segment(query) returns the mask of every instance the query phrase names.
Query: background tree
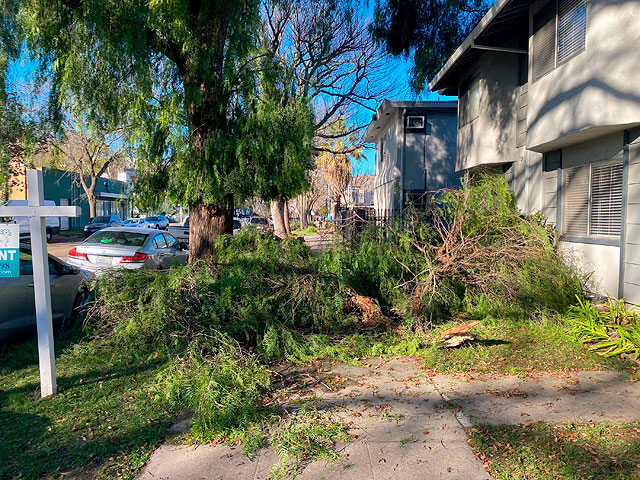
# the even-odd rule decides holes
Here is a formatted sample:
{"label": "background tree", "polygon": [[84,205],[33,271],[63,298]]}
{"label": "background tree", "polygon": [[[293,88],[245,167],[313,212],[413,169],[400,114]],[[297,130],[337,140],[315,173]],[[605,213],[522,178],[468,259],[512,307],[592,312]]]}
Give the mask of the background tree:
{"label": "background tree", "polygon": [[460,44],[486,12],[493,2],[488,0],[376,0],[374,12],[374,22],[371,29],[372,37],[383,45],[389,53],[413,58],[413,64],[411,86],[416,93],[423,90],[426,82],[436,74],[456,48]]}
{"label": "background tree", "polygon": [[123,142],[126,136],[126,129],[118,128],[112,131],[89,131],[83,128],[79,123],[67,118],[64,122],[64,129],[60,137],[52,136],[49,140],[49,147],[46,152],[40,155],[38,160],[42,165],[66,171],[72,177],[74,182],[82,187],[89,206],[90,219],[96,217],[96,196],[95,191],[98,184],[98,179],[111,170],[111,174],[127,165],[129,158],[127,151]]}
{"label": "background tree", "polygon": [[313,139],[313,115],[307,97],[298,97],[286,75],[287,67],[286,59],[278,59],[270,49],[264,48],[261,53],[259,82],[257,87],[255,104],[249,110],[246,123],[242,133],[243,137],[239,155],[247,165],[247,170],[255,170],[253,177],[256,178],[255,191],[260,198],[269,202],[274,225],[274,235],[283,238],[289,234],[287,201],[307,188],[307,171],[313,167],[311,151]]}
{"label": "background tree", "polygon": [[[328,127],[324,140],[317,148],[319,152],[316,162],[319,169],[323,171],[326,181],[329,186],[329,197],[331,201],[331,216],[335,219],[346,189],[352,177],[353,162],[357,162],[364,156],[359,146],[360,138],[344,120],[339,120]],[[352,132],[345,136],[343,132]]]}
{"label": "background tree", "polygon": [[[262,27],[261,36],[265,50],[283,71],[282,83],[288,85],[292,97],[310,99],[314,114],[313,133],[316,138],[313,149],[318,154],[318,145],[323,144],[325,149],[343,147],[346,142],[334,141],[348,137],[350,146],[356,142],[361,148],[364,144],[357,133],[366,127],[380,100],[397,90],[393,63],[371,38],[365,12],[366,3],[356,0],[339,1],[331,0],[267,0],[262,3],[261,12]],[[306,224],[312,200],[319,191],[313,189],[298,199],[298,205],[302,206],[301,223]],[[277,231],[279,231],[280,213],[290,197],[272,201],[271,209]],[[351,128],[347,130],[333,127],[344,119],[349,119]],[[287,208],[283,218],[285,232],[289,213]],[[336,156],[345,152],[331,150]],[[313,174],[307,184],[313,185]]]}
{"label": "background tree", "polygon": [[321,206],[326,200],[328,196],[328,185],[326,181],[324,172],[316,167],[316,168],[308,172],[308,176],[309,188],[304,192],[296,197],[296,201],[300,218],[300,228],[303,229],[307,228],[311,212],[316,208]]}

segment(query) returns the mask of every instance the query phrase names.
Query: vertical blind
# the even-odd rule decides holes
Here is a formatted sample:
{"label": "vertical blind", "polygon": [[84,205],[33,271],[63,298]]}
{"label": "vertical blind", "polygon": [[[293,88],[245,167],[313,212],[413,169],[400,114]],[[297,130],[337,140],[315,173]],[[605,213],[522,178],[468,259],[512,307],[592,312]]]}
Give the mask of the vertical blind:
{"label": "vertical blind", "polygon": [[600,235],[613,236],[620,235],[621,231],[621,226],[622,198],[623,190],[622,186],[623,168],[622,164],[613,164],[615,165],[597,166],[592,166],[592,173],[591,213],[590,232],[593,235]]}
{"label": "vertical blind", "polygon": [[563,230],[566,235],[572,236],[583,237],[588,235],[589,215],[590,181],[590,165],[570,168],[564,170],[563,193]]}
{"label": "vertical blind", "polygon": [[535,81],[548,73],[555,68],[556,30],[556,1],[552,0],[540,9],[533,17],[533,31],[534,35],[533,46],[533,59],[534,75]]}
{"label": "vertical blind", "polygon": [[592,236],[619,236],[621,232],[622,220],[623,168],[622,163],[611,163],[604,165],[590,165],[568,168],[563,171],[563,231],[566,235],[579,237]]}
{"label": "vertical blind", "polygon": [[557,60],[559,64],[580,52],[585,48],[587,13],[586,0],[559,0],[558,7],[558,58]]}

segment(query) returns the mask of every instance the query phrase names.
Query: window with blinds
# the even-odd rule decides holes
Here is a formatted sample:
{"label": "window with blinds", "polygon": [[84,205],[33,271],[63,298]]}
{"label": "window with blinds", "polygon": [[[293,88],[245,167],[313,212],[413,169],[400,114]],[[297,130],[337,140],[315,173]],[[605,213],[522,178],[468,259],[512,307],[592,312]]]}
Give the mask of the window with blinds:
{"label": "window with blinds", "polygon": [[533,67],[534,79],[537,80],[551,71],[555,68],[556,32],[556,1],[554,0],[549,2],[536,13],[533,18]]}
{"label": "window with blinds", "polygon": [[583,237],[588,235],[589,215],[590,181],[590,165],[585,166],[575,167],[564,170],[563,193],[563,233],[570,236]]}
{"label": "window with blinds", "polygon": [[558,44],[557,59],[558,64],[562,63],[585,49],[587,13],[586,0],[559,0],[558,5],[558,29],[557,40]]}
{"label": "window with blinds", "polygon": [[615,165],[597,166],[592,166],[592,181],[590,227],[590,234],[595,235],[616,236],[620,235],[622,226],[623,165],[621,164],[613,164]]}
{"label": "window with blinds", "polygon": [[565,235],[578,237],[597,236],[619,236],[621,232],[622,220],[623,167],[621,162],[602,165],[587,165],[569,168],[563,171],[563,231]]}
{"label": "window with blinds", "polygon": [[534,82],[550,72],[559,65],[585,50],[587,19],[587,0],[551,0],[533,15],[533,72]]}

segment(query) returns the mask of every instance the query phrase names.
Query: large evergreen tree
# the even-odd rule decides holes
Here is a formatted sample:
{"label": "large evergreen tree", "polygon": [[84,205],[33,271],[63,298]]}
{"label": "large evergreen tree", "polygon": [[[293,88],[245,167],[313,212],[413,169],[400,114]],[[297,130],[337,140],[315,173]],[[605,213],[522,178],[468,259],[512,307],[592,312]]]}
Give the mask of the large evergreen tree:
{"label": "large evergreen tree", "polygon": [[83,111],[89,127],[93,124],[105,130],[122,124],[124,118],[134,127],[131,140],[137,148],[141,159],[142,188],[148,196],[168,196],[177,202],[188,205],[191,217],[190,252],[192,259],[211,257],[218,233],[231,233],[234,193],[247,190],[246,183],[251,182],[237,156],[237,132],[241,129],[246,113],[246,104],[242,100],[242,91],[252,88],[250,52],[255,48],[259,21],[257,0],[4,0],[12,6],[4,11],[14,15],[19,28],[10,29],[12,34],[22,34],[27,48],[39,61],[39,74],[49,82],[51,120],[59,122],[58,106],[75,101]]}

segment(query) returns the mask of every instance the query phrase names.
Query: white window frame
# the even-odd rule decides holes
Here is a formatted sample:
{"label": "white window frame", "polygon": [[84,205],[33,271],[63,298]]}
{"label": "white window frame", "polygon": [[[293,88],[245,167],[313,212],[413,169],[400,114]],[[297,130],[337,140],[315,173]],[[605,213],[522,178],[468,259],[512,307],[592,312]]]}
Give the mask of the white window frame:
{"label": "white window frame", "polygon": [[[580,239],[591,240],[598,239],[619,241],[621,237],[623,228],[622,215],[624,208],[624,171],[622,173],[621,179],[622,197],[619,215],[620,215],[620,233],[612,235],[592,233],[593,197],[593,169],[598,167],[613,166],[618,166],[624,170],[623,156],[617,156],[612,159],[603,161],[580,165],[564,168],[560,170],[562,182],[562,192],[561,199],[562,203],[561,236],[565,239],[575,239],[579,241]],[[566,176],[568,171],[575,168],[588,168],[588,184],[587,209],[586,234],[578,235],[567,232],[567,222],[566,215],[567,211],[566,184]]]}

